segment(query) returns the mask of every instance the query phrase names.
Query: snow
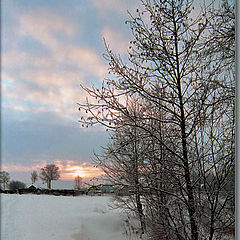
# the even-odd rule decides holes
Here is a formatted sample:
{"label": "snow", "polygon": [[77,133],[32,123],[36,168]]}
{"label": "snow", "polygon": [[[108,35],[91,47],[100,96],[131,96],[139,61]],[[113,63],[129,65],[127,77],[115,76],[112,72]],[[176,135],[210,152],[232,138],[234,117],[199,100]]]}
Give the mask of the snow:
{"label": "snow", "polygon": [[61,196],[37,195],[16,195],[1,194],[1,240],[21,240],[25,239],[32,240],[41,240],[43,239],[54,240],[122,240],[127,239],[125,235],[125,229],[124,224],[126,217],[120,210],[111,208],[111,196],[85,196],[85,195],[77,197]]}

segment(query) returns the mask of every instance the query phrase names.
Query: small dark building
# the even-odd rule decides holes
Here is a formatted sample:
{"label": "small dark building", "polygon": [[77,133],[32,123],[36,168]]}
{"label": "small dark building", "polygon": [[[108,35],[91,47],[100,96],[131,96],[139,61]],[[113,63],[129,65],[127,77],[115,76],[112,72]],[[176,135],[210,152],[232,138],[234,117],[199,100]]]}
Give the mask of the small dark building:
{"label": "small dark building", "polygon": [[34,191],[37,189],[34,185],[32,185],[27,189]]}

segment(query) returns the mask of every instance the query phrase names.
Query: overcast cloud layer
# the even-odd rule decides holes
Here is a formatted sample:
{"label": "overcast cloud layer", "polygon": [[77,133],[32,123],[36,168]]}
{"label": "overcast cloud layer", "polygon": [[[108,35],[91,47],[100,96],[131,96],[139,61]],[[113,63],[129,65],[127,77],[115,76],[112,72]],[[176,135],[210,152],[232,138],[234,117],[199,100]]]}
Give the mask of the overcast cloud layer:
{"label": "overcast cloud layer", "polygon": [[29,172],[35,168],[39,168],[47,163],[54,163],[69,164],[83,166],[86,162],[90,162],[93,149],[98,151],[101,145],[107,144],[107,134],[102,128],[98,127],[88,130],[80,128],[77,121],[79,116],[76,102],[83,102],[86,96],[79,87],[80,83],[87,85],[100,84],[107,72],[107,64],[102,56],[104,52],[103,36],[113,50],[124,55],[127,51],[128,43],[131,38],[129,27],[123,23],[128,18],[127,9],[133,11],[139,2],[134,0],[114,0],[114,5],[112,0],[91,0],[87,1],[69,0],[30,1],[26,0],[19,1],[3,0],[2,5],[2,169],[8,170],[13,178],[19,177],[26,181],[29,177]]}

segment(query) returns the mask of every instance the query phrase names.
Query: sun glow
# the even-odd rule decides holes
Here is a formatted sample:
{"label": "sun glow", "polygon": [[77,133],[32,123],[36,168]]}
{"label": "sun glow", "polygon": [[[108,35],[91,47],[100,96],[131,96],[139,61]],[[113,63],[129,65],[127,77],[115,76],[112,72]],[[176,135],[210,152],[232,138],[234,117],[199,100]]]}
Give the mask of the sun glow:
{"label": "sun glow", "polygon": [[79,176],[80,177],[85,177],[86,175],[87,174],[83,171],[85,170],[79,169],[74,172],[73,173],[74,178],[75,177]]}
{"label": "sun glow", "polygon": [[71,180],[76,178],[78,176],[85,179],[91,178],[98,177],[102,176],[104,174],[102,170],[87,162],[80,164],[74,161],[68,160],[64,162],[60,160],[57,163],[56,161],[57,166],[59,166],[61,173],[61,179]]}
{"label": "sun glow", "polygon": [[[58,160],[54,161],[54,163],[59,168],[60,174],[60,179],[63,180],[73,180],[78,176],[85,179],[90,179],[96,177],[100,177],[104,175],[104,172],[99,168],[87,162],[79,163],[75,161],[69,160]],[[45,161],[44,163],[32,165],[33,166],[15,165],[2,165],[2,169],[5,171],[12,173],[25,172],[23,173],[30,172],[37,169],[37,171],[39,170],[47,164]]]}

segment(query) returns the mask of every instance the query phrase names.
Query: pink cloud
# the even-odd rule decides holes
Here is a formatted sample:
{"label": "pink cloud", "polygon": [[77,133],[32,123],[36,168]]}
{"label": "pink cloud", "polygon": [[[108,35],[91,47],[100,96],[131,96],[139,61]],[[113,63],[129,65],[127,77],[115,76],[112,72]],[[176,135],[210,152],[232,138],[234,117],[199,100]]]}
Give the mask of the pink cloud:
{"label": "pink cloud", "polygon": [[32,166],[28,166],[17,164],[2,164],[2,170],[9,172],[29,172],[35,170],[37,170],[43,167],[46,163],[45,161],[45,163],[30,165]]}
{"label": "pink cloud", "polygon": [[111,49],[115,52],[119,53],[120,54],[127,53],[128,45],[129,47],[130,36],[127,36],[123,34],[124,33],[112,29],[108,27],[107,27],[105,28],[104,28],[101,34],[105,39],[107,43],[108,44],[110,45],[110,49]]}
{"label": "pink cloud", "polygon": [[36,67],[52,68],[53,66],[53,62],[49,58],[41,56],[35,56],[31,54],[26,52],[19,49],[15,49],[13,50],[12,50],[5,52],[2,53],[2,67],[4,68],[11,67],[21,67],[25,68]]}
{"label": "pink cloud", "polygon": [[138,7],[141,3],[140,1],[132,0],[114,0],[114,2],[111,0],[100,0],[102,1],[96,0],[90,0],[93,5],[94,6],[100,10],[103,14],[107,11],[111,11],[110,12],[114,11],[115,13],[122,14],[127,14],[127,10],[132,11]]}
{"label": "pink cloud", "polygon": [[[76,73],[69,72],[41,71],[26,71],[19,75],[27,82],[18,81],[13,79],[14,84],[9,85],[4,83],[2,85],[2,93],[4,97],[8,99],[8,103],[6,107],[14,111],[20,111],[25,112],[31,114],[42,112],[50,111],[55,113],[60,116],[58,117],[77,120],[79,116],[78,108],[77,103],[85,101],[87,94],[80,88],[79,84],[83,82],[83,79]],[[39,107],[31,107],[31,104],[35,104]],[[28,83],[32,82],[32,84]]]}
{"label": "pink cloud", "polygon": [[78,46],[70,46],[66,48],[68,50],[67,57],[68,60],[79,67],[84,71],[84,70],[88,72],[92,73],[96,76],[100,77],[104,77],[107,71],[107,67],[103,62],[103,61],[93,49],[80,47]]}
{"label": "pink cloud", "polygon": [[[53,163],[59,168],[60,174],[60,179],[65,180],[72,180],[77,176],[79,175],[84,178],[90,178],[103,176],[104,174],[102,170],[91,163],[86,162],[80,163],[76,161],[70,160],[55,160]],[[27,173],[36,170],[34,171],[40,172],[40,169],[46,166],[47,162],[45,160],[43,163],[39,164],[34,164],[29,166],[18,164],[2,164],[2,170],[11,173],[16,173],[23,172]]]}
{"label": "pink cloud", "polygon": [[86,178],[90,178],[102,176],[104,174],[102,170],[94,165],[90,163],[85,162],[80,164],[78,162],[70,160],[62,161],[63,160],[58,160],[54,162],[59,168],[61,172],[61,179],[69,180],[74,178],[79,175],[81,177]]}
{"label": "pink cloud", "polygon": [[[18,16],[18,20],[19,24],[18,29],[18,37],[19,39],[26,36],[30,36],[49,49],[51,55],[46,57],[40,56],[34,56],[19,49],[8,51],[3,54],[3,67],[13,66],[27,67],[34,66],[34,67],[51,69],[55,68],[60,64],[69,64],[80,68],[80,70],[94,75],[98,77],[103,77],[106,72],[106,67],[101,58],[95,50],[71,44],[71,41],[74,39],[76,32],[81,33],[81,29],[79,29],[79,24],[77,27],[71,22],[56,14],[47,12],[37,12],[33,13],[28,13]],[[61,32],[65,37],[69,36],[69,41],[64,41],[55,34],[56,33]]]}
{"label": "pink cloud", "polygon": [[[73,38],[76,32],[80,32],[79,26],[77,27],[73,24],[62,17],[56,14],[44,12],[40,13],[30,14],[26,14],[19,17],[20,26],[19,31],[20,36],[24,36],[27,35],[32,37],[39,42],[50,49],[52,53],[52,61],[54,62],[65,63],[69,61],[72,65],[75,65],[92,73],[97,76],[103,76],[106,70],[102,61],[94,50],[77,46],[78,45],[72,45],[62,41],[56,37],[55,32],[61,32],[71,38]],[[26,55],[21,57],[26,58]]]}
{"label": "pink cloud", "polygon": [[73,36],[76,31],[76,27],[70,22],[65,19],[61,16],[52,12],[49,12],[43,11],[41,12],[29,13],[21,15],[19,18],[20,27],[19,28],[19,34],[33,37],[33,38],[51,49],[55,49],[58,48],[58,42],[55,37],[54,34],[60,32],[68,36]]}
{"label": "pink cloud", "polygon": [[70,87],[75,83],[81,82],[82,80],[83,74],[77,72],[65,71],[59,71],[52,69],[46,69],[43,68],[35,70],[29,69],[24,70],[20,73],[21,78],[25,79],[30,82],[32,82],[36,84],[41,87],[50,87],[48,88],[54,87],[58,88],[60,87],[64,88],[66,87]]}
{"label": "pink cloud", "polygon": [[[8,105],[11,110],[33,113],[45,111],[51,111],[56,113],[65,118],[75,118],[78,113],[76,103],[85,101],[86,95],[80,88],[80,83],[87,83],[90,76],[94,76],[101,81],[104,77],[107,71],[107,67],[101,58],[94,49],[87,48],[72,44],[71,41],[74,35],[77,30],[75,25],[55,13],[43,12],[32,12],[17,16],[19,21],[18,34],[19,39],[26,36],[30,36],[42,44],[48,47],[51,53],[47,56],[42,55],[38,56],[17,48],[3,53],[3,58],[2,65],[5,75],[9,79],[11,73],[11,84],[7,86],[7,81],[3,86],[3,95],[8,101]],[[55,32],[61,32],[69,37],[69,42],[64,42],[56,37]],[[74,70],[59,70],[59,66],[67,66],[72,66]],[[30,108],[31,104],[40,104],[47,106],[41,106],[37,108]],[[18,67],[18,72],[10,72],[9,68],[13,68]]]}
{"label": "pink cloud", "polygon": [[[67,118],[77,118],[73,116],[77,114],[77,107],[76,103],[78,98],[77,92],[70,88],[65,88],[65,90],[60,91],[56,90],[56,91],[52,90],[42,91],[35,89],[30,88],[27,84],[21,84],[14,86],[3,86],[3,92],[4,96],[12,102],[7,106],[12,110],[19,111],[23,111],[27,113],[34,113],[50,111],[57,113],[60,117]],[[44,105],[36,108],[30,107],[25,103],[23,103],[27,101],[33,104],[40,104]]]}

